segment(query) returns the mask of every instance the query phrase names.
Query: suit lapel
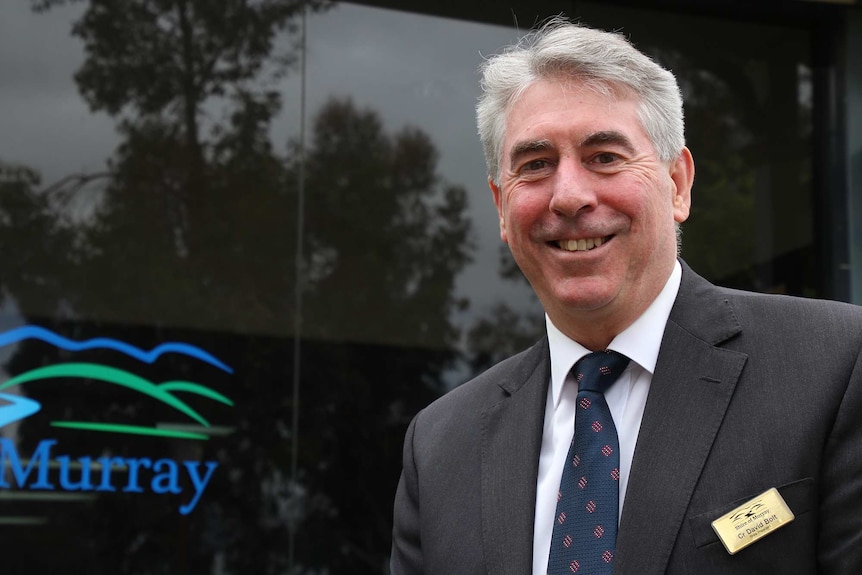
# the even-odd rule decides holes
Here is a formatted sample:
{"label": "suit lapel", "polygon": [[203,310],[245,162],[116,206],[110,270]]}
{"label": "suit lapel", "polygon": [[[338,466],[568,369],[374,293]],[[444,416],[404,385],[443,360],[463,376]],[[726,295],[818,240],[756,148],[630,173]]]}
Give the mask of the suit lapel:
{"label": "suit lapel", "polygon": [[717,345],[738,334],[740,329],[729,303],[716,288],[695,274],[685,264],[680,291],[666,327],[637,442],[619,530],[615,575],[656,575],[664,573],[692,494],[724,416],[747,356],[737,352],[721,348]]}
{"label": "suit lapel", "polygon": [[550,372],[548,344],[546,337],[530,350],[506,378],[498,383],[504,392],[504,398],[488,406],[482,413],[482,458],[481,465],[482,521],[485,561],[489,575],[523,575],[531,572],[536,488],[544,416]]}

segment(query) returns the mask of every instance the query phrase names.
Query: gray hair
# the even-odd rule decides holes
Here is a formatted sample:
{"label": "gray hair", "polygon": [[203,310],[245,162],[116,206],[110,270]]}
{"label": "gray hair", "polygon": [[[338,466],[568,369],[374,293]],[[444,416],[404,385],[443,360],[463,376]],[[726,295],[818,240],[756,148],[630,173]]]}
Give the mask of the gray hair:
{"label": "gray hair", "polygon": [[540,79],[570,77],[583,81],[591,88],[609,96],[630,91],[639,99],[638,115],[643,128],[663,161],[673,161],[685,145],[681,94],[675,77],[637,49],[621,35],[592,29],[571,22],[561,17],[554,17],[537,30],[526,35],[515,45],[485,61],[480,69],[482,94],[477,105],[477,120],[478,130],[484,149],[489,177],[499,184],[507,112],[528,87]]}

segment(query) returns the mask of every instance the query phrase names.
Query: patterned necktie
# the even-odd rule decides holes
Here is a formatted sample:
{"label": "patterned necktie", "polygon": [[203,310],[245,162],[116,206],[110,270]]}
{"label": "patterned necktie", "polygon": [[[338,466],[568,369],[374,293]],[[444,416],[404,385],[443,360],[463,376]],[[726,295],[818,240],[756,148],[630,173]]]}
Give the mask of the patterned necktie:
{"label": "patterned necktie", "polygon": [[614,557],[619,507],[619,452],[617,432],[603,394],[616,380],[628,364],[630,358],[608,350],[589,354],[581,359],[572,370],[579,387],[576,410],[574,435],[562,476],[549,555],[548,575],[557,575],[577,573],[583,575],[611,574]]}

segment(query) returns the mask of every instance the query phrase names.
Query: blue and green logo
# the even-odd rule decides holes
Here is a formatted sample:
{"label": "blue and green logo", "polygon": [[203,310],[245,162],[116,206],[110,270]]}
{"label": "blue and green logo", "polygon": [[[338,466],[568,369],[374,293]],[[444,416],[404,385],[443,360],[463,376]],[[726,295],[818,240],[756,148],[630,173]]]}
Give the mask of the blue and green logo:
{"label": "blue and green logo", "polygon": [[[69,455],[54,455],[57,439],[45,439],[39,442],[29,460],[21,460],[14,439],[0,436],[0,489],[64,491],[142,493],[148,491],[160,494],[181,494],[189,487],[193,494],[189,502],[180,506],[180,513],[187,514],[194,509],[218,465],[214,460],[206,462],[124,457],[79,457],[74,463]],[[12,377],[0,385],[0,429],[38,413],[43,408],[40,402],[23,394],[23,389],[47,380],[61,380],[67,382],[93,381],[129,389],[165,405],[184,417],[184,423],[144,426],[118,422],[99,422],[68,420],[50,421],[51,427],[115,434],[126,434],[201,441],[225,432],[225,427],[216,427],[185,400],[191,397],[203,398],[232,407],[232,400],[207,386],[187,380],[173,380],[156,383],[123,369],[97,363],[70,362],[39,367]],[[231,368],[206,351],[187,343],[167,342],[147,351],[113,338],[97,338],[76,342],[41,327],[28,325],[0,333],[0,348],[35,338],[68,352],[103,349],[116,351],[144,363],[152,364],[165,354],[178,354],[210,365],[229,374],[233,372]],[[73,480],[73,469],[78,478]],[[124,473],[125,480],[117,479]]]}

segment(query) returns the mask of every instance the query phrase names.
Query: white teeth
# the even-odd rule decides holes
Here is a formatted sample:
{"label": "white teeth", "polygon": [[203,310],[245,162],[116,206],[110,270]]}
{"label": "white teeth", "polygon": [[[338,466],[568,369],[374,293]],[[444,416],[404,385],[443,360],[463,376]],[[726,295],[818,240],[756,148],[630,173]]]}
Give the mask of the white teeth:
{"label": "white teeth", "polygon": [[575,240],[561,240],[557,242],[559,247],[567,251],[587,251],[600,246],[604,243],[603,239],[599,237],[600,238],[594,238]]}

